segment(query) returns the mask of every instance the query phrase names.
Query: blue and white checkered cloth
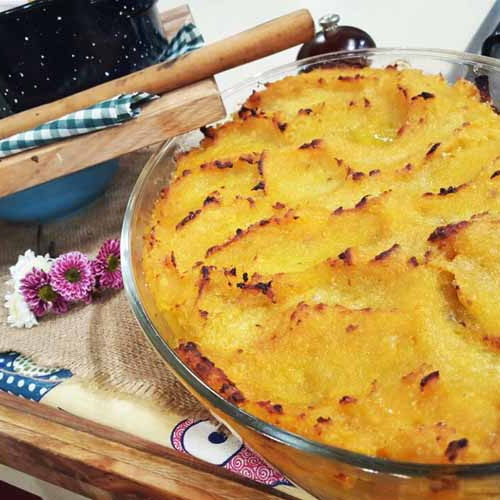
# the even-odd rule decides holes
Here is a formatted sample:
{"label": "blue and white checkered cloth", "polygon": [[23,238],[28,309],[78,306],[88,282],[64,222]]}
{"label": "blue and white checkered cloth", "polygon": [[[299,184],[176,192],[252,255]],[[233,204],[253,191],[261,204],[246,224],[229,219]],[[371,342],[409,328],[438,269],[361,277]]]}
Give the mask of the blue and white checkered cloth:
{"label": "blue and white checkered cloth", "polygon": [[[112,126],[116,126],[139,115],[141,105],[158,97],[144,92],[120,95],[82,110],[69,114],[58,119],[44,124],[29,131],[19,133],[0,141],[0,158],[48,144],[58,140],[95,131]],[[164,56],[163,61],[171,61],[203,45],[203,38],[198,29],[193,23],[186,23],[170,41]]]}
{"label": "blue and white checkered cloth", "polygon": [[168,62],[176,59],[182,55],[202,47],[204,43],[204,40],[199,30],[195,24],[191,23],[186,23],[172,38],[169,42],[168,48],[165,56],[164,57],[164,61]]}

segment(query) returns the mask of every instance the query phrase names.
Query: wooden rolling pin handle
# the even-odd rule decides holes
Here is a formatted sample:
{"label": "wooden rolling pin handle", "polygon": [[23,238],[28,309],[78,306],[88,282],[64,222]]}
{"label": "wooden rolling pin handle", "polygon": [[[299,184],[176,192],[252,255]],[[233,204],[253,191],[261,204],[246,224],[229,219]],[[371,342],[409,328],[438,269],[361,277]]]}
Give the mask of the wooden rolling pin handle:
{"label": "wooden rolling pin handle", "polygon": [[314,22],[308,10],[302,9],[250,29],[192,52],[172,63],[161,63],[72,95],[54,102],[24,111],[0,120],[0,138],[5,138],[17,133],[28,130],[67,114],[90,106],[119,94],[140,91],[161,94],[201,80],[221,72],[308,41],[314,36]]}
{"label": "wooden rolling pin handle", "polygon": [[160,78],[151,80],[151,92],[162,93],[214,75],[229,69],[272,54],[311,40],[314,35],[314,23],[309,12],[304,9],[286,15],[207,46],[191,53],[172,64],[159,69],[164,74]]}

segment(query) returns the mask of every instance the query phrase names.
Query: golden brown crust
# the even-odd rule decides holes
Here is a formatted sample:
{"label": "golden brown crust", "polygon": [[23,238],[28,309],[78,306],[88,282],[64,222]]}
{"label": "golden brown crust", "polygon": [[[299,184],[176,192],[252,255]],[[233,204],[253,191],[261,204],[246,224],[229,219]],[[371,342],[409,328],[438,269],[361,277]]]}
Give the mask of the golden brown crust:
{"label": "golden brown crust", "polygon": [[444,79],[409,70],[341,67],[323,68],[271,83],[251,96],[229,122],[205,130],[201,146],[178,156],[175,178],[159,196],[144,242],[144,273],[161,311],[173,319],[169,342],[191,369],[217,392],[259,418],[309,438],[362,453],[404,461],[458,463],[497,460],[500,456],[499,397],[494,388],[500,384],[500,314],[496,300],[500,291],[500,119],[482,99],[478,90],[466,81],[450,86]]}
{"label": "golden brown crust", "polygon": [[235,385],[225,374],[221,369],[216,367],[208,358],[202,355],[195,343],[191,342],[187,342],[179,345],[175,351],[183,362],[197,374],[201,379],[215,390],[228,401],[234,404],[240,404],[244,402],[245,398]]}

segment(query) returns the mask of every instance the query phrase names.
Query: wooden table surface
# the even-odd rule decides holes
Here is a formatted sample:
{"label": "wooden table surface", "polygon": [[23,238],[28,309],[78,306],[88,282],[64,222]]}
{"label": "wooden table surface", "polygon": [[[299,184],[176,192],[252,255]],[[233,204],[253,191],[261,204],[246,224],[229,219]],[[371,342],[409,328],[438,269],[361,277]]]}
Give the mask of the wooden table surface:
{"label": "wooden table surface", "polygon": [[62,411],[0,392],[0,463],[80,494],[97,499],[180,499],[190,500],[223,499],[260,499],[293,498],[283,493],[247,480],[224,469],[198,460],[171,449],[77,417]]}

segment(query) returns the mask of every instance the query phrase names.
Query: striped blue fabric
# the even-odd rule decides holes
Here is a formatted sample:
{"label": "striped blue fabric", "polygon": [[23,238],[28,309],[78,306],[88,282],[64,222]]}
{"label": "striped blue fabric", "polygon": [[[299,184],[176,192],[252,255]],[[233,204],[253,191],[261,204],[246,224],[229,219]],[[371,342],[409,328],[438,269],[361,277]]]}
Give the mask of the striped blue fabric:
{"label": "striped blue fabric", "polygon": [[[14,135],[0,141],[0,158],[48,144],[58,140],[95,131],[112,126],[116,126],[137,116],[140,112],[140,105],[158,97],[147,93],[141,92],[132,94],[120,95],[85,109],[72,113],[53,121],[44,124],[34,129]],[[164,57],[164,61],[171,61],[203,45],[203,39],[197,27],[192,23],[186,23],[170,41]]]}

